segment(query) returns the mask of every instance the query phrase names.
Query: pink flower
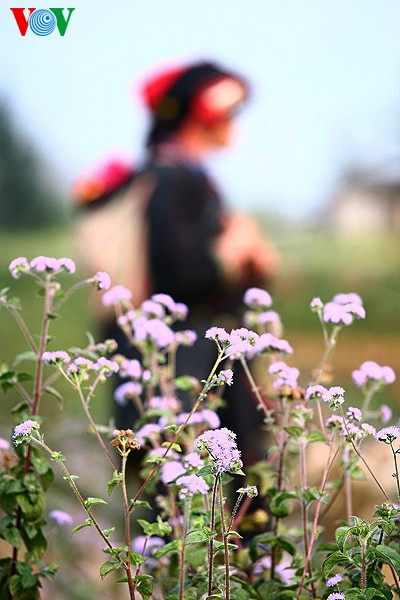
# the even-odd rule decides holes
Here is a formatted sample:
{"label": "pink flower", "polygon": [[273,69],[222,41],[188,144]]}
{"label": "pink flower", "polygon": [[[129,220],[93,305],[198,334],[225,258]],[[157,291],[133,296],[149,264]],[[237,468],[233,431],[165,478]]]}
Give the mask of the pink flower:
{"label": "pink flower", "polygon": [[220,342],[229,342],[230,337],[228,333],[227,333],[225,329],[218,327],[211,327],[206,331],[205,336],[208,339],[213,339]]}
{"label": "pink flower", "polygon": [[10,449],[10,443],[5,439],[0,437],[0,450],[6,450]]}
{"label": "pink flower", "polygon": [[385,424],[389,422],[392,416],[392,410],[388,405],[384,404],[382,404],[379,408],[379,410],[381,417],[382,422]]}
{"label": "pink flower", "polygon": [[354,420],[360,422],[362,418],[362,414],[360,409],[356,407],[349,407],[346,413],[346,415],[349,419]]}
{"label": "pink flower", "polygon": [[150,423],[142,426],[136,433],[136,437],[140,444],[143,445],[146,439],[150,440],[158,438],[161,431],[161,427],[154,423]]}
{"label": "pink flower", "polygon": [[156,294],[153,294],[150,299],[162,305],[166,308],[172,313],[174,312],[176,305],[175,301],[167,294],[160,293]]}
{"label": "pink flower", "polygon": [[334,302],[338,304],[342,304],[344,305],[351,304],[355,304],[361,306],[362,306],[363,303],[361,297],[356,293],[339,293],[334,296],[333,301]]}
{"label": "pink flower", "polygon": [[157,396],[150,398],[149,403],[149,408],[159,410],[176,412],[180,408],[180,404],[178,400],[173,396]]}
{"label": "pink flower", "polygon": [[59,365],[65,364],[66,365],[70,363],[71,358],[67,352],[63,351],[48,351],[44,352],[42,356],[43,360],[46,364]]}
{"label": "pink flower", "polygon": [[185,473],[186,471],[182,464],[178,461],[169,461],[162,464],[161,469],[161,479],[164,484],[172,483],[174,481],[179,477]]}
{"label": "pink flower", "polygon": [[388,426],[390,427],[383,428],[380,430],[376,432],[375,437],[377,440],[386,442],[387,443],[393,442],[396,439],[400,438],[400,428],[396,426]]}
{"label": "pink flower", "polygon": [[196,447],[200,450],[207,450],[214,465],[218,473],[232,471],[236,471],[242,467],[242,462],[240,458],[240,452],[237,448],[235,440],[236,434],[226,428],[211,431],[207,431],[196,438],[195,443]]}
{"label": "pink flower", "polygon": [[324,304],[320,298],[319,297],[315,297],[311,300],[310,304],[310,308],[315,311],[322,310],[324,306]]}
{"label": "pink flower", "polygon": [[327,598],[327,600],[345,600],[345,594],[340,592],[341,593],[331,593]]}
{"label": "pink flower", "polygon": [[293,367],[289,367],[287,364],[282,361],[278,361],[269,366],[269,373],[278,376],[275,380],[273,385],[275,388],[286,385],[295,389],[298,385],[297,381],[300,373],[298,369]]}
{"label": "pink flower", "polygon": [[206,423],[208,424],[211,429],[217,429],[220,425],[220,419],[218,415],[215,411],[206,408],[206,409],[201,410],[199,414],[201,418],[201,422]]}
{"label": "pink flower", "polygon": [[29,273],[30,269],[30,264],[26,257],[19,257],[10,262],[9,269],[11,275],[14,279],[18,279],[24,274]]}
{"label": "pink flower", "polygon": [[253,349],[249,352],[248,356],[251,358],[257,354],[261,354],[265,352],[281,352],[285,354],[291,354],[293,350],[289,343],[286,340],[280,339],[276,337],[270,333],[264,333],[258,337],[255,341]]}
{"label": "pink flower", "polygon": [[141,309],[143,314],[161,319],[165,316],[165,311],[162,304],[158,303],[153,300],[146,300],[142,302]]}
{"label": "pink flower", "polygon": [[20,442],[16,439],[21,436],[29,436],[33,430],[39,429],[39,422],[29,419],[17,425],[14,429],[14,432],[12,436],[15,441],[16,446]]}
{"label": "pink flower", "polygon": [[388,366],[380,366],[374,361],[366,361],[356,370],[352,374],[353,381],[356,386],[360,387],[366,384],[368,380],[379,381],[386,384],[392,384],[395,380],[395,372]]}
{"label": "pink flower", "polygon": [[204,465],[204,461],[203,460],[198,453],[194,451],[186,455],[183,460],[185,468],[200,468]]}
{"label": "pink flower", "polygon": [[126,406],[128,403],[128,399],[133,398],[136,396],[140,395],[143,389],[141,383],[129,381],[131,382],[126,382],[120,385],[114,392],[114,398],[119,406]]}
{"label": "pink flower", "polygon": [[177,485],[180,486],[179,496],[183,501],[187,496],[191,497],[197,493],[204,495],[209,491],[209,487],[203,477],[193,474],[179,477],[176,482]]}
{"label": "pink flower", "polygon": [[197,334],[195,331],[191,330],[184,330],[176,332],[175,337],[175,342],[179,345],[185,346],[186,347],[190,347],[194,345],[197,340]]}
{"label": "pink flower", "polygon": [[93,279],[93,283],[96,285],[98,290],[107,290],[110,288],[111,284],[111,279],[108,273],[102,271],[98,271],[94,276],[92,279]]}
{"label": "pink flower", "polygon": [[70,514],[67,513],[61,510],[55,510],[57,509],[50,511],[49,515],[58,525],[62,526],[70,524],[72,524],[73,520]]}
{"label": "pink flower", "polygon": [[244,295],[244,303],[248,306],[254,308],[269,308],[272,304],[272,299],[269,293],[262,289],[253,287],[247,290]]}
{"label": "pink flower", "polygon": [[125,359],[120,366],[120,377],[130,377],[135,379],[139,379],[142,375],[142,368],[140,362],[136,359]]}
{"label": "pink flower", "polygon": [[119,366],[117,362],[108,359],[104,357],[100,357],[94,365],[95,370],[99,370],[107,377],[108,377],[115,373],[119,372]]}
{"label": "pink flower", "polygon": [[225,370],[221,370],[217,376],[217,378],[218,382],[222,384],[226,384],[230,386],[233,384],[233,373],[232,369],[227,369]]}
{"label": "pink flower", "polygon": [[315,399],[315,398],[323,400],[325,402],[329,402],[330,400],[330,396],[329,392],[324,386],[320,385],[315,385],[307,387],[306,392],[306,399],[308,400]]}
{"label": "pink flower", "polygon": [[126,301],[130,301],[132,297],[131,291],[127,288],[121,285],[117,285],[105,292],[102,298],[102,302],[105,307],[109,307],[122,302]]}

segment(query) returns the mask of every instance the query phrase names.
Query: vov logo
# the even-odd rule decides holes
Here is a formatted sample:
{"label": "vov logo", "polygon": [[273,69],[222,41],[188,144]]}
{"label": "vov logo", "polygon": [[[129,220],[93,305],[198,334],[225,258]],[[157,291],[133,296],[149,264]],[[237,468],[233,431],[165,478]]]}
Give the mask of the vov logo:
{"label": "vov logo", "polygon": [[[49,35],[55,30],[56,26],[61,36],[65,35],[72,13],[76,8],[51,8],[47,9],[25,8],[10,8],[13,14],[19,29],[21,36],[25,36],[29,27],[32,32],[39,36],[45,36]],[[68,15],[64,16],[64,10],[68,10]],[[26,14],[25,10],[29,10],[29,15]]]}

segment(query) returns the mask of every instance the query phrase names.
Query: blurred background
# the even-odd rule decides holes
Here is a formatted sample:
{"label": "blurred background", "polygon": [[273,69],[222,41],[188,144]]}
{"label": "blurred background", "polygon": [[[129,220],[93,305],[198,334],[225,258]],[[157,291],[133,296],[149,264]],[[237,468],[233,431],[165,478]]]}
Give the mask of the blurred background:
{"label": "blurred background", "polygon": [[[210,59],[246,74],[253,87],[253,99],[239,118],[236,144],[209,160],[209,169],[216,177],[229,204],[256,215],[282,255],[282,268],[272,291],[275,309],[282,315],[286,337],[296,349],[292,363],[302,369],[305,383],[322,353],[322,339],[316,317],[309,312],[309,301],[316,295],[327,301],[336,293],[354,291],[363,296],[368,318],[343,332],[333,363],[335,384],[347,386],[352,370],[368,359],[392,366],[400,375],[400,36],[400,4],[395,0],[364,0],[250,0],[154,0],[117,2],[78,0],[64,36],[56,32],[42,38],[29,31],[21,37],[9,1],[0,5],[0,289],[12,285],[13,293],[21,298],[27,320],[40,323],[41,306],[26,279],[11,281],[7,264],[16,256],[76,256],[72,236],[73,214],[69,193],[72,182],[84,171],[108,155],[122,155],[138,164],[143,156],[143,138],[148,123],[137,91],[144,76],[160,65],[201,58]],[[86,293],[76,295],[52,329],[61,347],[86,344],[85,330],[96,332],[96,325],[88,310]],[[63,420],[56,402],[45,407],[46,418],[54,424],[53,435],[59,438],[70,421],[77,439],[87,427],[77,418],[79,403],[66,391]],[[1,361],[9,362],[26,347],[9,315],[1,313]],[[9,410],[17,401],[12,391],[1,396],[0,436],[8,437],[12,421]],[[384,397],[398,420],[400,383],[396,383]],[[98,396],[97,419],[107,419],[110,411],[108,393]],[[75,573],[77,584],[76,598],[92,598],[83,576]],[[64,598],[60,583],[57,598]],[[12,6],[25,4],[14,0]]]}

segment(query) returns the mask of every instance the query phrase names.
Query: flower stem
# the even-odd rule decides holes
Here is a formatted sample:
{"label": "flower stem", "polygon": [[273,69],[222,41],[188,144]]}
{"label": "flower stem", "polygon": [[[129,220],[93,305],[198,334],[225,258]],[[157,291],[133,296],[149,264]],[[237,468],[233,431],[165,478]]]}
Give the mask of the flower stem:
{"label": "flower stem", "polygon": [[230,600],[230,590],[229,567],[229,558],[228,537],[227,533],[230,531],[226,529],[224,513],[223,487],[221,478],[219,478],[219,502],[220,506],[221,526],[221,530],[223,538],[224,546],[224,553],[225,575],[225,600]]}
{"label": "flower stem", "polygon": [[[211,536],[209,541],[208,556],[208,562],[209,566],[208,579],[208,593],[209,597],[212,593],[213,575],[213,556],[214,540]],[[215,525],[215,513],[216,497],[218,488],[219,474],[215,478],[213,486],[211,508],[210,529],[214,531]]]}
{"label": "flower stem", "polygon": [[398,496],[399,501],[400,499],[400,489],[399,472],[397,460],[397,453],[393,446],[393,440],[392,442],[391,440],[390,445],[393,455],[395,470],[395,476],[397,488]]}

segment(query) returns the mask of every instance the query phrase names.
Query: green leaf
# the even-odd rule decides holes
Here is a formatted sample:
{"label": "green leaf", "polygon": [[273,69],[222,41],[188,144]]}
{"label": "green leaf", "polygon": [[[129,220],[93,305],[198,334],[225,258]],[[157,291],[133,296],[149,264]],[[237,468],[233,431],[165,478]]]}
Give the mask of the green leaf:
{"label": "green leaf", "polygon": [[344,563],[350,563],[349,557],[344,552],[338,551],[332,554],[325,559],[322,565],[322,572],[325,578],[328,575],[332,568],[334,568],[337,564]]}
{"label": "green leaf", "polygon": [[134,552],[130,552],[129,555],[129,560],[130,564],[135,565],[135,566],[143,564],[147,559],[141,554]]}
{"label": "green leaf", "polygon": [[102,530],[103,535],[104,535],[108,540],[110,536],[115,529],[115,527],[111,527],[113,528],[110,528]]}
{"label": "green leaf", "polygon": [[73,536],[80,530],[86,527],[90,527],[94,525],[93,520],[89,518],[85,520],[85,522],[81,524],[74,528],[71,534],[71,536]]}
{"label": "green leaf", "polygon": [[184,541],[185,545],[190,544],[200,543],[203,542],[208,541],[216,536],[218,534],[214,531],[213,531],[209,533],[203,530],[197,530],[191,532],[187,534]]}
{"label": "green leaf", "polygon": [[154,553],[154,557],[157,559],[162,557],[163,556],[171,554],[180,552],[182,548],[182,540],[178,539],[175,540],[166,544],[161,548],[160,548]]}
{"label": "green leaf", "polygon": [[270,511],[274,516],[279,517],[284,517],[288,516],[291,512],[292,508],[286,500],[290,499],[294,499],[297,497],[295,493],[289,492],[283,492],[275,495],[272,499],[269,507]]}
{"label": "green leaf", "polygon": [[122,483],[123,479],[123,474],[118,471],[114,471],[113,474],[112,479],[108,481],[107,487],[108,495],[111,495],[112,492],[116,486]]}
{"label": "green leaf", "polygon": [[400,576],[400,554],[394,549],[387,546],[381,545],[377,545],[375,551],[377,555],[385,562],[393,567],[398,575]]}
{"label": "green leaf", "polygon": [[162,447],[169,447],[171,444],[171,449],[176,451],[177,452],[182,452],[181,446],[179,444],[175,443],[169,444],[171,443],[166,441],[161,444]]}
{"label": "green leaf", "polygon": [[313,432],[309,432],[306,437],[306,440],[311,443],[316,442],[323,442],[327,439],[326,438],[323,433],[322,433],[318,431],[311,431]]}
{"label": "green leaf", "polygon": [[136,500],[135,502],[131,501],[131,505],[132,503],[134,507],[138,506],[142,506],[150,510],[153,510],[152,506],[150,505],[148,501],[144,500]]}
{"label": "green leaf", "polygon": [[63,397],[57,389],[52,386],[48,386],[42,391],[52,396],[58,400],[60,406],[62,407],[64,403],[64,399]]}
{"label": "green leaf", "polygon": [[148,521],[141,519],[136,520],[140,525],[146,535],[157,535],[163,537],[170,534],[173,528],[167,522],[163,522],[159,515],[155,523],[149,523]]}
{"label": "green leaf", "polygon": [[20,362],[25,361],[35,361],[35,363],[37,359],[37,355],[35,352],[31,351],[26,351],[18,354],[13,362],[13,366],[17,366]]}
{"label": "green leaf", "polygon": [[149,581],[150,577],[147,575],[137,575],[133,580],[137,583],[136,588],[139,592],[144,600],[151,600],[153,589],[152,583]]}
{"label": "green leaf", "polygon": [[284,429],[289,435],[294,437],[296,438],[300,438],[302,435],[304,430],[300,427],[284,427]]}
{"label": "green leaf", "polygon": [[110,559],[110,560],[105,561],[100,567],[100,575],[102,579],[108,574],[113,571],[118,569],[121,568],[121,563],[117,560]]}
{"label": "green leaf", "polygon": [[22,540],[20,532],[16,527],[12,527],[7,529],[2,529],[0,532],[0,536],[5,540],[13,547],[18,549],[21,546]]}
{"label": "green leaf", "polygon": [[346,540],[349,535],[349,527],[347,527],[343,526],[336,529],[335,536],[336,542],[340,550],[341,552],[342,550],[343,553]]}
{"label": "green leaf", "polygon": [[104,500],[100,498],[94,497],[89,497],[85,500],[84,504],[86,509],[89,509],[91,506],[101,504],[106,504],[108,503]]}
{"label": "green leaf", "polygon": [[195,473],[199,476],[201,476],[203,477],[212,473],[212,470],[210,466],[204,466],[199,470]]}

